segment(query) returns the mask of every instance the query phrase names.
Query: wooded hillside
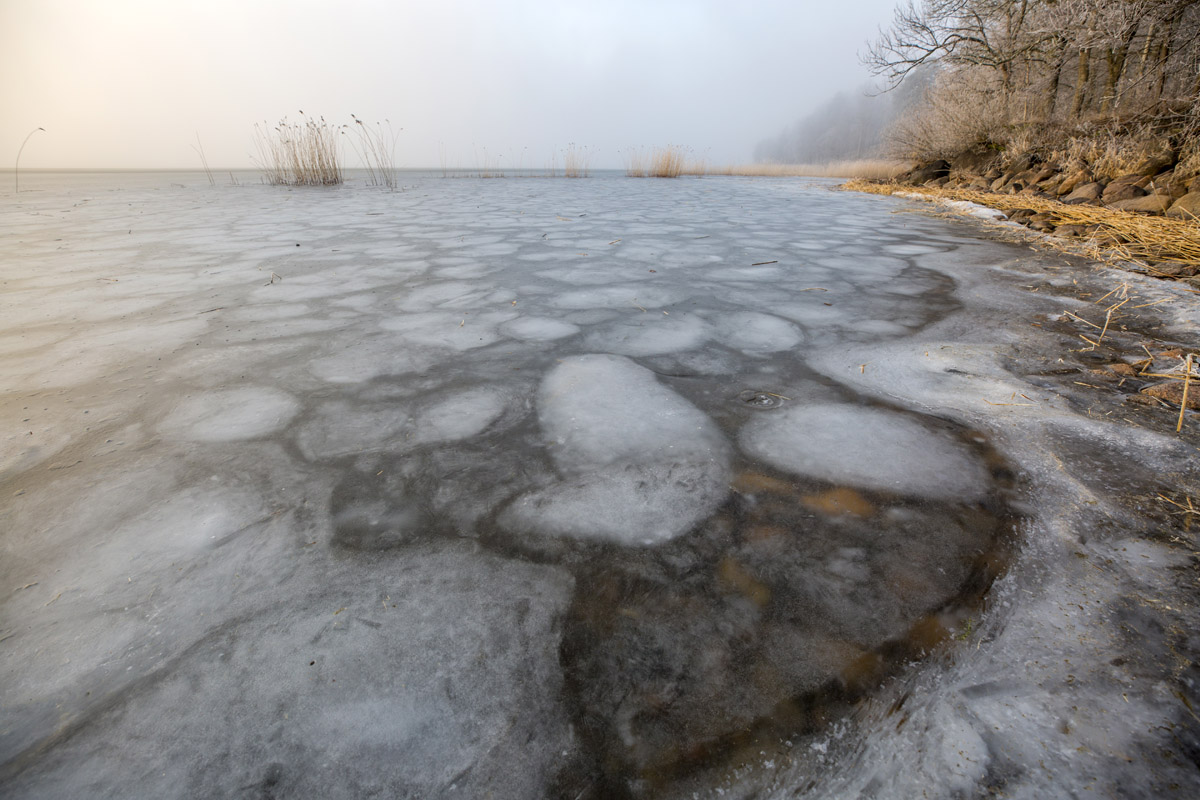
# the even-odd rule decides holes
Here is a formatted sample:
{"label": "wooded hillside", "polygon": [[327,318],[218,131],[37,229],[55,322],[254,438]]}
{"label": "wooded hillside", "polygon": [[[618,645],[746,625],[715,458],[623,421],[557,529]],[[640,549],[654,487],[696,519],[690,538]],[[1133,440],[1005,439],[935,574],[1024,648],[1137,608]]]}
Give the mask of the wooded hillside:
{"label": "wooded hillside", "polygon": [[1166,148],[1176,151],[1180,162],[1200,171],[1197,141],[1200,126],[1200,0],[909,0],[897,8],[892,25],[871,45],[864,59],[873,71],[894,87],[925,70],[936,73],[930,89],[892,128],[889,142],[895,154],[920,159],[950,156],[972,148],[1054,150],[1086,162],[1102,158],[1134,158],[1148,150]]}

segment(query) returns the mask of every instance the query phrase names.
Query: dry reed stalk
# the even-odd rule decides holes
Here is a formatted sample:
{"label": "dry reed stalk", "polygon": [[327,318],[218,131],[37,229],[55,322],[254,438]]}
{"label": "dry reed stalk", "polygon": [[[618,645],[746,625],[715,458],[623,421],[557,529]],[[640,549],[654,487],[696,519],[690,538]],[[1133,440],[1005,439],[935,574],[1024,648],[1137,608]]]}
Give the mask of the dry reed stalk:
{"label": "dry reed stalk", "polygon": [[215,179],[209,166],[198,132],[196,133],[197,145],[192,147],[199,155],[210,186],[215,186]]}
{"label": "dry reed stalk", "polygon": [[382,185],[394,190],[397,184],[395,160],[395,148],[399,132],[393,131],[390,121],[385,119],[384,124],[376,123],[374,128],[352,114],[353,126],[343,126],[342,132],[351,130],[351,146],[356,150],[368,173],[368,180],[371,185]]}
{"label": "dry reed stalk", "polygon": [[1187,406],[1192,364],[1192,354],[1190,353],[1186,357],[1185,367],[1184,382],[1180,404],[1180,411],[1176,429],[1177,433],[1181,431]]}
{"label": "dry reed stalk", "polygon": [[665,147],[655,148],[651,155],[648,173],[650,177],[671,178],[678,177],[683,170],[685,152],[683,148],[675,145],[668,145]]}
{"label": "dry reed stalk", "polygon": [[37,127],[26,136],[18,150],[15,163],[14,172],[15,193],[19,193],[19,161],[24,148],[28,141],[36,132],[45,131],[44,127]]}
{"label": "dry reed stalk", "polygon": [[1008,212],[1019,209],[1027,209],[1052,215],[1051,222],[1056,225],[1072,224],[1096,227],[1096,232],[1088,240],[1073,242],[1056,237],[1048,240],[1057,248],[1099,260],[1117,260],[1134,262],[1152,272],[1158,272],[1147,261],[1166,262],[1191,266],[1200,264],[1200,224],[1194,221],[1150,216],[1098,206],[1064,204],[1057,201],[1023,195],[1010,195],[956,188],[913,187],[854,180],[842,185],[843,189],[880,194],[910,193],[934,199],[966,201]]}
{"label": "dry reed stalk", "polygon": [[257,163],[269,183],[279,185],[337,185],[343,182],[338,141],[339,129],[326,123],[323,117],[315,120],[304,116],[301,110],[302,122],[289,122],[286,117],[272,128],[255,125],[255,142],[258,153]]}
{"label": "dry reed stalk", "polygon": [[564,152],[564,175],[569,178],[584,178],[589,177],[591,156],[586,147],[580,148],[571,142]]}
{"label": "dry reed stalk", "polygon": [[647,172],[645,158],[641,151],[635,149],[627,152],[625,156],[626,176],[631,177],[645,177]]}

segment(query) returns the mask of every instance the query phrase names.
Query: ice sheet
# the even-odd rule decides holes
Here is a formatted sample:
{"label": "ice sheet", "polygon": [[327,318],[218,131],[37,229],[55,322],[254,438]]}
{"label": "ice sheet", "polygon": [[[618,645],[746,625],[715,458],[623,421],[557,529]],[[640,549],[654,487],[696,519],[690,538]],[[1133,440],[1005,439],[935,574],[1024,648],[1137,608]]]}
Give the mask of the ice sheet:
{"label": "ice sheet", "polygon": [[[1181,346],[1196,347],[1191,296],[990,241],[979,224],[893,214],[906,200],[832,192],[806,181],[729,178],[641,181],[602,175],[585,181],[445,179],[413,175],[406,191],[208,185],[194,176],[112,178],[112,187],[23,173],[21,194],[0,203],[0,755],[0,790],[6,797],[393,796],[597,797],[786,796],[1052,796],[1197,794],[1195,696],[1191,551],[1181,512],[1157,499],[1197,497],[1195,444],[1085,386],[1094,357],[1054,321],[1066,307],[1085,317],[1109,288],[1131,286]],[[976,596],[1007,565],[985,603]]]}

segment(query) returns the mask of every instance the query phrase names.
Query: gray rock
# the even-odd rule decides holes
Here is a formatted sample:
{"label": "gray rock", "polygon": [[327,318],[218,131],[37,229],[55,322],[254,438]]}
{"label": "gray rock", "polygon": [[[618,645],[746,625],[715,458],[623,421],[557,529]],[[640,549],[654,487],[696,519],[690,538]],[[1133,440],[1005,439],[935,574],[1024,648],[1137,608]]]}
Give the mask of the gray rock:
{"label": "gray rock", "polygon": [[1081,185],[1064,198],[1064,202],[1084,202],[1099,201],[1103,194],[1104,190],[1104,184],[1097,182],[1092,182]]}
{"label": "gray rock", "polygon": [[1086,170],[1078,170],[1067,176],[1059,186],[1057,192],[1058,196],[1068,195],[1080,186],[1092,182],[1093,178],[1091,173]]}
{"label": "gray rock", "polygon": [[1156,194],[1117,201],[1108,204],[1111,208],[1126,211],[1160,215],[1166,212],[1173,202],[1169,196]]}
{"label": "gray rock", "polygon": [[914,168],[910,174],[910,179],[913,184],[922,185],[928,182],[939,178],[948,176],[951,168],[950,164],[944,160],[937,160]]}
{"label": "gray rock", "polygon": [[1110,204],[1121,201],[1142,197],[1146,194],[1145,190],[1133,183],[1123,182],[1113,182],[1106,187],[1100,199],[1106,204]]}
{"label": "gray rock", "polygon": [[1195,220],[1200,219],[1200,192],[1192,191],[1174,202],[1166,212],[1166,216]]}
{"label": "gray rock", "polygon": [[1176,162],[1176,158],[1174,154],[1170,152],[1164,152],[1146,158],[1142,161],[1134,168],[1133,172],[1139,175],[1146,176],[1152,176],[1174,166]]}

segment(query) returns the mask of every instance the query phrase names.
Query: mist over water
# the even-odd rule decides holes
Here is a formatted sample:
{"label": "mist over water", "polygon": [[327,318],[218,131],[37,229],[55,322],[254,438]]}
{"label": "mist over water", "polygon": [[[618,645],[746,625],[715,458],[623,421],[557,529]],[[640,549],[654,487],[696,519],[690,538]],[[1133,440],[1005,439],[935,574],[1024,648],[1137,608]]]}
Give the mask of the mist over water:
{"label": "mist over water", "polygon": [[[0,29],[22,32],[0,50],[0,70],[21,79],[6,82],[3,92],[12,123],[0,131],[0,149],[11,164],[23,137],[39,125],[47,130],[31,140],[20,161],[28,167],[199,169],[201,147],[214,169],[249,168],[256,152],[252,126],[306,114],[338,125],[389,120],[398,132],[397,162],[413,168],[462,167],[544,168],[573,143],[594,153],[593,168],[622,168],[630,150],[675,144],[714,164],[745,163],[756,144],[840,89],[851,90],[868,78],[856,56],[862,45],[891,14],[893,0],[861,0],[834,8],[810,3],[760,2],[747,9],[716,2],[597,3],[520,0],[502,5],[474,0],[424,4],[343,3],[336,10],[266,1],[174,6],[136,0],[107,5],[48,0],[0,7]],[[347,147],[346,164],[358,166]]]}

